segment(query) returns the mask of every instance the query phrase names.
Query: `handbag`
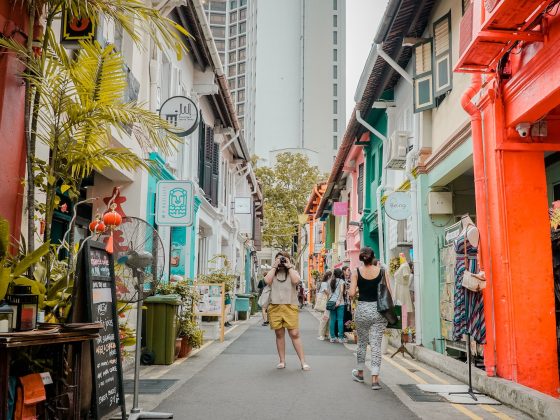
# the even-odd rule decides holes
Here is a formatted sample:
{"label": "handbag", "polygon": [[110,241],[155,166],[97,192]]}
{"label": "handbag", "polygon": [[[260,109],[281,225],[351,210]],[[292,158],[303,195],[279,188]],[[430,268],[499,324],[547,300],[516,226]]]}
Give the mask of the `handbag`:
{"label": "handbag", "polygon": [[271,287],[267,284],[263,289],[261,295],[258,300],[258,305],[262,308],[266,309],[269,305],[271,300],[270,294],[271,296]]}
{"label": "handbag", "polygon": [[320,293],[316,300],[315,307],[313,308],[317,311],[322,312],[326,310],[327,298],[327,297],[325,293]]}
{"label": "handbag", "polygon": [[468,265],[467,250],[466,242],[467,238],[465,232],[464,256],[465,270],[462,277],[461,284],[463,287],[474,292],[479,292],[486,288],[486,280],[484,271],[480,271],[479,273],[472,273],[467,269]]}
{"label": "handbag", "polygon": [[388,322],[388,326],[398,323],[398,318],[395,309],[392,297],[389,290],[386,279],[385,271],[382,268],[382,279],[378,286],[378,298],[377,303],[378,311]]}
{"label": "handbag", "polygon": [[326,310],[332,311],[336,309],[336,301],[329,300],[326,304]]}

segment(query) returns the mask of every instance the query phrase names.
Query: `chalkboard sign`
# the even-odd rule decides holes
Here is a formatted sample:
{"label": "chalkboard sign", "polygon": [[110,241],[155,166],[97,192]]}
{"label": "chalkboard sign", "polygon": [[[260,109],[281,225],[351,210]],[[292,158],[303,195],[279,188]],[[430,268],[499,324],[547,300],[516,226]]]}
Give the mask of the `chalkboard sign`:
{"label": "chalkboard sign", "polygon": [[89,241],[84,244],[83,249],[80,280],[85,287],[85,293],[89,321],[102,323],[103,327],[98,338],[92,342],[92,355],[93,395],[92,404],[95,418],[101,418],[120,408],[124,418],[126,412],[124,399],[121,358],[116,300],[116,293],[113,256],[106,251],[104,243]]}

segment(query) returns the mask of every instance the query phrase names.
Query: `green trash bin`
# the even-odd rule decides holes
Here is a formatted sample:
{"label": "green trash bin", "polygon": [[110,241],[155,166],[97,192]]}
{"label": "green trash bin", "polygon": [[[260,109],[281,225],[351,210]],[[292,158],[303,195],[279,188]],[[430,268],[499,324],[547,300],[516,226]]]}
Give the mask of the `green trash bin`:
{"label": "green trash bin", "polygon": [[149,297],[143,302],[147,308],[146,325],[146,351],[153,353],[154,357],[154,364],[161,365],[168,365],[173,363],[175,359],[175,345],[177,330],[177,314],[180,303],[180,296],[172,294],[170,295],[160,295]]}
{"label": "green trash bin", "polygon": [[236,294],[235,306],[235,310],[238,314],[238,319],[242,320],[246,320],[248,315],[251,311],[250,294]]}

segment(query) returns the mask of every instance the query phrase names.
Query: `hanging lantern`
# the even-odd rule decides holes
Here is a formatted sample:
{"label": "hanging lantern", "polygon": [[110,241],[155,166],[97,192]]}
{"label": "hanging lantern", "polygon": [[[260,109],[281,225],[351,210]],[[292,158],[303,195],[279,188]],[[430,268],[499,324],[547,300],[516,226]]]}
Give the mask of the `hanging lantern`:
{"label": "hanging lantern", "polygon": [[6,295],[6,300],[13,310],[15,317],[13,320],[12,326],[15,331],[26,331],[35,329],[38,309],[38,296],[31,293],[31,286],[14,285],[12,288],[11,294]]}
{"label": "hanging lantern", "polygon": [[113,233],[115,229],[122,223],[122,216],[115,210],[117,206],[114,202],[110,207],[110,210],[105,213],[103,217],[103,221],[106,226],[110,231],[110,234],[105,248],[108,253],[113,254]]}
{"label": "hanging lantern", "polygon": [[106,227],[105,223],[101,220],[99,216],[97,216],[95,220],[92,221],[89,225],[89,230],[93,233],[101,234],[101,233],[105,232],[106,228]]}
{"label": "hanging lantern", "polygon": [[10,306],[4,301],[0,301],[0,333],[7,333],[12,331],[13,327],[14,311],[11,306]]}

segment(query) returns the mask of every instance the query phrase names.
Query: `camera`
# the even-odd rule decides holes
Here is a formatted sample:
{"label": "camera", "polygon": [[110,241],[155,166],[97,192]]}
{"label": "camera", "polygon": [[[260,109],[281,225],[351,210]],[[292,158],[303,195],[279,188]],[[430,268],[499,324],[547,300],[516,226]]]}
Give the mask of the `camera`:
{"label": "camera", "polygon": [[531,129],[531,124],[529,123],[520,123],[516,125],[516,131],[518,132],[519,136],[523,138],[528,136],[529,133]]}
{"label": "camera", "polygon": [[287,259],[285,257],[281,257],[280,260],[279,266],[280,265],[285,266],[287,262]]}

